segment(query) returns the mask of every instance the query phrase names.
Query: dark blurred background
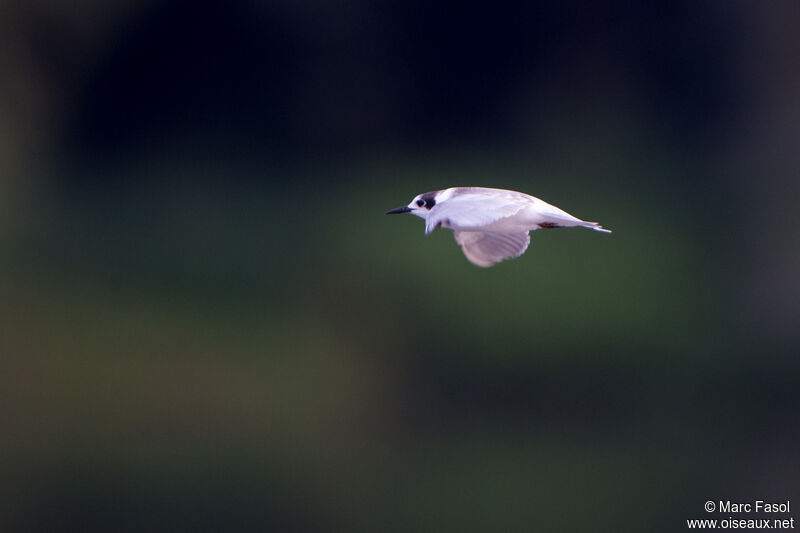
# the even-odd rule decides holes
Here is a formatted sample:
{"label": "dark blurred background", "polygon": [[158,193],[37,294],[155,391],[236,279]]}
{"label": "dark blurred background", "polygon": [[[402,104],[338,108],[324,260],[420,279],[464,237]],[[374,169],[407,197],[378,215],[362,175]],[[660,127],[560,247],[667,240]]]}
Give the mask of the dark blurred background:
{"label": "dark blurred background", "polygon": [[[390,2],[89,0],[81,2],[3,2],[0,13],[0,528],[4,531],[326,531],[600,531],[685,530],[688,518],[725,518],[702,510],[706,499],[800,501],[800,210],[800,6],[798,2]],[[610,237],[583,230],[537,231],[525,256],[484,271],[468,263],[446,230],[425,237],[421,220],[381,214],[423,192],[460,184],[520,189],[615,231]]]}

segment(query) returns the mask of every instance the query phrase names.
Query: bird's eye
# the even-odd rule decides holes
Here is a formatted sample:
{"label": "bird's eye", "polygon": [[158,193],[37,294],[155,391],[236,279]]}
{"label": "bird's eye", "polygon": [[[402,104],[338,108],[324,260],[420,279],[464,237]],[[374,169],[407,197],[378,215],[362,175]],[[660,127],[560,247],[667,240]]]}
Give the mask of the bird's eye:
{"label": "bird's eye", "polygon": [[423,206],[425,202],[421,199],[419,200],[417,200],[416,203],[417,206],[421,207]]}

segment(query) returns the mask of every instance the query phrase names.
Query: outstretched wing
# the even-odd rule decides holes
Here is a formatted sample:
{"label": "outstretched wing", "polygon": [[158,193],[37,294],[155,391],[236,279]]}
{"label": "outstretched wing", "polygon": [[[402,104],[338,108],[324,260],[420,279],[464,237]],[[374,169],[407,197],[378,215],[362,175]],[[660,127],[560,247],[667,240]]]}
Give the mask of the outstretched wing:
{"label": "outstretched wing", "polygon": [[504,260],[517,257],[524,253],[530,242],[529,232],[506,234],[488,232],[454,231],[455,240],[461,247],[467,259],[474,264],[481,267],[488,267]]}
{"label": "outstretched wing", "polygon": [[497,189],[474,188],[456,188],[452,197],[434,206],[431,210],[426,223],[426,233],[430,233],[442,225],[458,230],[479,229],[498,220],[515,215],[523,208],[529,205],[533,198],[519,192]]}

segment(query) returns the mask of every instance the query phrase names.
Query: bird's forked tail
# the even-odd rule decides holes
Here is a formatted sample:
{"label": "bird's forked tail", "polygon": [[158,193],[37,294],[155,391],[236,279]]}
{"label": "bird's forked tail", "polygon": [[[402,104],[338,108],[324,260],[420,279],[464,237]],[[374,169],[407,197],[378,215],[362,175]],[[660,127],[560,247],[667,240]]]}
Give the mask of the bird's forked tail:
{"label": "bird's forked tail", "polygon": [[608,229],[603,228],[599,223],[595,222],[583,222],[582,226],[599,232],[606,233],[610,234],[612,231]]}

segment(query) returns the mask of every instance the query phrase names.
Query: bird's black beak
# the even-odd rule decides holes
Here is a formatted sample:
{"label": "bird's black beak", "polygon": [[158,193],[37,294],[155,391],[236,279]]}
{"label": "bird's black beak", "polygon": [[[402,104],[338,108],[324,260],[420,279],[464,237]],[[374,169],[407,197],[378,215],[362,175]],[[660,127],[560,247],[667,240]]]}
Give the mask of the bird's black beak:
{"label": "bird's black beak", "polygon": [[410,212],[411,210],[412,209],[407,206],[403,206],[403,207],[396,208],[388,211],[385,213],[386,215],[391,214],[397,214]]}

